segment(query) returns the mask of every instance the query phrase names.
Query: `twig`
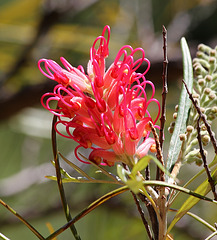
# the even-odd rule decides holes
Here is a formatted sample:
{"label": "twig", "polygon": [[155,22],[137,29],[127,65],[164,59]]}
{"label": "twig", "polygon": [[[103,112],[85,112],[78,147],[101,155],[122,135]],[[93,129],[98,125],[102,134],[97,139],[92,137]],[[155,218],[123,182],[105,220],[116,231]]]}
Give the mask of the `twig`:
{"label": "twig", "polygon": [[145,180],[150,180],[150,171],[149,164],[145,169]]}
{"label": "twig", "polygon": [[[162,152],[160,145],[159,138],[152,122],[150,120],[149,122],[149,126],[150,126],[155,139],[156,146],[157,152],[156,156],[158,160],[159,160],[162,165],[163,166],[164,166],[164,162]],[[165,181],[165,174],[164,172],[160,170],[159,173],[159,178],[161,181]]]}
{"label": "twig", "polygon": [[143,194],[139,193],[138,196],[145,205],[148,211],[150,219],[152,226],[153,233],[154,235],[154,239],[157,240],[159,235],[159,226],[156,212],[155,212],[154,208],[148,200]]}
{"label": "twig", "polygon": [[[164,25],[163,28],[163,51],[164,55],[163,68],[162,78],[163,82],[162,99],[161,113],[160,122],[160,129],[159,136],[160,148],[163,149],[164,135],[164,127],[166,119],[166,96],[168,92],[167,81],[167,70],[168,66],[167,49],[167,31]],[[160,170],[157,166],[156,176],[156,180],[159,180],[160,178]]]}
{"label": "twig", "polygon": [[154,237],[153,239],[152,234],[150,228],[150,227],[146,219],[145,220],[144,212],[142,208],[136,195],[131,191],[133,197],[137,207],[139,213],[141,217],[143,223],[146,229],[146,231],[150,240],[154,240]]}
{"label": "twig", "polygon": [[209,123],[207,121],[205,115],[201,112],[200,108],[197,103],[193,98],[193,97],[188,88],[184,80],[182,80],[184,84],[190,99],[191,99],[192,102],[199,115],[200,119],[201,118],[205,125],[209,134],[212,144],[214,148],[215,154],[217,154],[217,143],[214,135],[211,129],[211,127]]}
{"label": "twig", "polygon": [[[61,199],[63,208],[66,216],[66,219],[69,221],[73,220],[72,219],[70,212],[69,207],[67,203],[64,190],[61,176],[59,160],[58,155],[57,147],[56,134],[55,127],[54,127],[57,120],[57,116],[55,115],[54,114],[52,125],[52,146],[54,159],[56,172],[57,182]],[[71,230],[76,240],[81,240],[81,239],[73,223],[70,227]]]}
{"label": "twig", "polygon": [[203,149],[201,137],[200,130],[200,118],[201,120],[200,115],[197,121],[197,129],[198,137],[197,135],[200,151],[200,153],[203,161],[203,165],[206,172],[208,179],[209,184],[210,182],[211,189],[213,193],[215,201],[216,199],[217,201],[217,194],[215,190],[215,182],[211,175],[211,172],[208,166],[206,157],[204,153],[204,149]]}
{"label": "twig", "polygon": [[167,31],[164,25],[163,27],[163,50],[164,54],[163,69],[162,77],[163,83],[162,100],[161,116],[160,121],[160,130],[159,137],[160,145],[161,149],[162,149],[164,138],[164,127],[166,119],[166,96],[168,92],[167,81],[167,70],[168,66],[167,49]]}
{"label": "twig", "polygon": [[[167,200],[165,194],[165,187],[159,187],[159,193],[158,204],[161,220],[159,223],[159,240],[164,239],[165,239],[167,228],[167,209],[166,204]],[[149,121],[149,126],[150,126],[155,139],[156,146],[157,152],[157,158],[161,163],[163,167],[164,165],[163,157],[162,153],[158,136],[156,131],[151,121]],[[165,182],[165,173],[160,168],[159,170],[159,177],[160,181]]]}
{"label": "twig", "polygon": [[38,239],[42,240],[46,239],[29,223],[20,215],[13,209],[7,204],[2,200],[0,198],[0,204],[1,204],[13,214],[28,227],[38,238]]}

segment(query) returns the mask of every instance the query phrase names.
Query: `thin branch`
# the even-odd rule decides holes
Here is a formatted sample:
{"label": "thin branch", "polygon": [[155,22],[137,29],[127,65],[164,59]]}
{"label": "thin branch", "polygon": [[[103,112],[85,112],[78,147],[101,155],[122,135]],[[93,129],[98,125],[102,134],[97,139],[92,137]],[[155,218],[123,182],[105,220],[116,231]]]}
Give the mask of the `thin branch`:
{"label": "thin branch", "polygon": [[207,122],[206,117],[201,111],[200,108],[197,103],[193,98],[193,97],[188,88],[184,80],[182,80],[184,84],[190,99],[191,99],[192,102],[199,115],[200,119],[201,118],[205,125],[209,134],[212,144],[214,148],[215,154],[217,154],[217,143],[214,135],[211,129],[211,127],[209,123]]}
{"label": "thin branch", "polygon": [[152,230],[154,235],[154,239],[156,240],[158,239],[159,231],[159,225],[156,212],[155,212],[154,208],[148,200],[143,194],[139,193],[138,196],[145,205],[148,211],[150,219],[152,226]]}
{"label": "thin branch", "polygon": [[211,175],[211,172],[208,166],[206,157],[204,151],[202,144],[201,136],[200,131],[200,118],[201,120],[200,115],[197,121],[197,129],[198,137],[197,135],[200,151],[200,153],[203,161],[203,165],[206,172],[208,179],[209,184],[210,182],[211,189],[213,193],[215,201],[216,199],[217,201],[217,194],[215,190],[215,182]]}
{"label": "thin branch", "polygon": [[152,234],[150,228],[150,227],[146,219],[145,218],[144,212],[142,208],[136,195],[131,191],[133,197],[137,207],[139,213],[141,217],[143,223],[146,229],[146,231],[150,240],[154,240],[154,237],[153,239]]}
{"label": "thin branch", "polygon": [[[162,152],[160,145],[159,138],[152,122],[150,120],[149,122],[149,126],[150,126],[155,139],[156,146],[157,152],[156,156],[158,160],[159,160],[162,165],[163,166],[164,166],[164,162]],[[161,181],[165,181],[165,174],[162,170],[158,169],[160,170],[159,173],[159,178]]]}
{"label": "thin branch", "polygon": [[168,66],[167,49],[167,31],[164,25],[163,28],[163,50],[164,54],[163,69],[162,77],[163,83],[162,100],[161,116],[160,121],[160,131],[159,136],[160,146],[162,150],[164,138],[164,127],[166,119],[166,96],[168,92],[167,81],[167,70]]}
{"label": "thin branch", "polygon": [[42,240],[46,239],[29,223],[20,215],[13,209],[7,204],[2,200],[0,198],[0,204],[1,204],[13,214],[22,222],[38,237],[38,239]]}
{"label": "thin branch", "polygon": [[[167,70],[168,66],[167,49],[167,31],[164,25],[163,28],[163,52],[164,56],[163,67],[162,79],[163,81],[162,100],[161,112],[160,123],[159,140],[160,144],[160,148],[163,149],[164,135],[164,127],[166,119],[166,96],[168,92],[167,81]],[[160,178],[160,170],[157,166],[156,176],[156,180],[159,180]]]}
{"label": "thin branch", "polygon": [[[167,209],[166,207],[167,199],[165,195],[165,187],[159,187],[159,193],[158,206],[160,214],[161,220],[163,220],[159,222],[159,240],[162,239],[164,239],[166,235],[167,225]],[[157,158],[161,163],[163,167],[164,165],[163,157],[162,153],[158,135],[151,121],[149,121],[149,126],[150,126],[155,139],[156,146],[157,152]],[[160,168],[159,170],[159,179],[163,182],[165,182],[165,173]]]}

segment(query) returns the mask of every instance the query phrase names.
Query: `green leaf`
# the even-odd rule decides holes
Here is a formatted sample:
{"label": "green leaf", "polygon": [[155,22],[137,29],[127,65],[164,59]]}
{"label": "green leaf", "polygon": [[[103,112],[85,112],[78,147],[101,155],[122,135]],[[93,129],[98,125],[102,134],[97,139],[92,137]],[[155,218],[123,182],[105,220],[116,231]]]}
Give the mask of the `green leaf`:
{"label": "green leaf", "polygon": [[87,178],[88,179],[90,180],[93,179],[80,168],[76,165],[63,156],[61,153],[59,153],[63,160],[68,164],[80,174]]}
{"label": "green leaf", "polygon": [[[193,197],[195,196],[190,196],[184,203],[178,211],[175,216],[168,229],[168,234],[174,226],[189,210],[201,200],[198,198]],[[199,187],[193,192],[195,193],[205,197],[211,190],[211,187],[209,181],[208,183],[208,179],[206,179],[203,183],[199,185]],[[217,167],[212,174],[212,178],[214,179],[216,185],[217,181]],[[213,202],[215,202],[214,199]]]}
{"label": "green leaf", "polygon": [[[205,168],[203,168],[203,169],[191,178],[183,187],[185,187],[185,188],[194,181],[205,172]],[[208,165],[209,169],[210,169],[217,164],[217,156],[216,154],[212,162]],[[173,199],[174,202],[176,198],[177,199],[180,193],[179,191]]]}
{"label": "green leaf", "polygon": [[132,175],[136,175],[138,171],[141,171],[145,169],[149,163],[151,159],[150,156],[146,155],[146,156],[140,159],[134,166],[131,172]]}
{"label": "green leaf", "polygon": [[123,166],[122,167],[119,163],[117,166],[117,173],[120,178],[123,182],[127,182],[127,175],[131,174],[129,173],[131,172],[126,171]]}
{"label": "green leaf", "polygon": [[[179,103],[179,106],[178,113],[173,134],[171,138],[170,144],[168,152],[167,167],[168,170],[171,170],[171,168],[175,163],[178,159],[182,144],[182,143],[179,138],[180,133],[185,133],[186,129],[186,124],[188,119],[188,115],[191,104],[189,97],[184,85],[182,87]],[[183,75],[184,81],[185,81],[190,92],[192,92],[193,82],[193,70],[191,57],[189,49],[186,41],[184,37],[181,40],[181,45],[183,57],[183,68],[184,72]]]}
{"label": "green leaf", "polygon": [[130,190],[136,194],[137,194],[141,191],[140,190],[143,186],[143,182],[142,178],[137,177],[136,179],[131,179],[126,182],[126,184],[129,188]]}

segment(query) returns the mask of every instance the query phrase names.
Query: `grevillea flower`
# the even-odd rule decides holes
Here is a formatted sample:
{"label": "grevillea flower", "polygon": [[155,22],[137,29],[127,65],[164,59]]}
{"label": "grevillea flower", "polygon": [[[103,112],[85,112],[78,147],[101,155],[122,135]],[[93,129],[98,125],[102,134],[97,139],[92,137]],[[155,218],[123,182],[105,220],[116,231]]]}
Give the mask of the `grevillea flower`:
{"label": "grevillea flower", "polygon": [[[160,103],[154,98],[155,90],[154,84],[150,81],[146,80],[145,75],[150,68],[150,64],[149,60],[145,58],[145,51],[141,48],[134,49],[128,45],[123,46],[119,51],[114,61],[106,71],[105,66],[105,59],[109,54],[109,48],[110,30],[109,26],[105,26],[101,36],[97,37],[90,49],[90,59],[88,63],[86,74],[82,66],[73,67],[62,56],[60,59],[64,68],[52,60],[46,59],[39,60],[38,65],[41,72],[47,77],[58,82],[52,93],[47,93],[43,95],[41,101],[43,106],[51,112],[59,117],[55,126],[56,132],[63,136],[74,140],[79,144],[75,150],[76,157],[82,161],[78,156],[77,152],[80,147],[88,148],[92,151],[89,156],[90,160],[98,164],[105,164],[112,166],[116,162],[122,162],[131,166],[135,165],[135,161],[146,155],[149,150],[155,151],[155,140],[150,137],[150,130],[148,123],[150,121],[155,125],[160,113]],[[153,119],[150,115],[148,108],[151,102],[155,102],[157,109],[157,116]],[[137,73],[136,71],[145,61],[148,67],[144,73]],[[146,89],[148,85],[152,88],[151,98],[147,98]],[[50,106],[53,101],[57,102],[58,108],[54,109]],[[135,61],[134,56],[140,54],[140,58]],[[60,125],[64,127],[64,131],[60,130]]]}

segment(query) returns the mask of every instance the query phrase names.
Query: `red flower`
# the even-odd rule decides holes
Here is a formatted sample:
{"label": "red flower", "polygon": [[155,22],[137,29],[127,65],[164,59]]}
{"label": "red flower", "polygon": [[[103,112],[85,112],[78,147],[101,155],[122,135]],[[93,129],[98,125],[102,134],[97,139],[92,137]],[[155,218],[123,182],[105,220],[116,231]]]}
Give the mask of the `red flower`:
{"label": "red flower", "polygon": [[[111,166],[116,162],[123,162],[129,165],[134,165],[136,158],[140,158],[147,154],[150,148],[155,150],[155,142],[153,138],[149,137],[150,131],[147,124],[151,120],[155,125],[160,113],[160,103],[154,98],[155,90],[154,84],[150,81],[146,80],[145,75],[150,68],[150,64],[149,60],[145,58],[145,54],[143,48],[138,48],[134,49],[128,45],[123,46],[119,51],[114,61],[106,72],[105,67],[105,59],[109,53],[108,47],[110,35],[110,29],[107,25],[103,30],[102,35],[96,38],[90,50],[90,60],[89,60],[86,74],[81,66],[77,68],[73,67],[63,58],[60,59],[65,69],[52,60],[42,59],[38,63],[40,71],[49,78],[60,83],[54,87],[53,93],[47,93],[43,95],[41,101],[43,106],[54,114],[58,116],[59,119],[55,126],[58,133],[63,136],[75,140],[79,145],[76,149],[77,153],[78,147],[90,148],[91,152],[89,156],[90,160],[98,164],[103,163]],[[156,102],[158,115],[154,119],[149,115],[148,107],[151,102]],[[148,66],[145,72],[141,74],[136,72],[143,62],[146,62]],[[145,89],[148,84],[152,89],[152,95],[148,100]],[[49,106],[51,101],[57,101],[59,109],[53,109]],[[141,53],[141,58],[134,60],[134,53]],[[59,124],[65,127],[65,134],[59,131]],[[94,48],[98,44],[98,49]],[[81,160],[76,153],[76,157]],[[107,32],[107,39],[105,36]],[[43,68],[40,66],[44,64]]]}

